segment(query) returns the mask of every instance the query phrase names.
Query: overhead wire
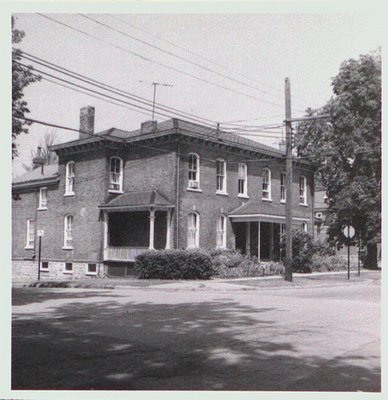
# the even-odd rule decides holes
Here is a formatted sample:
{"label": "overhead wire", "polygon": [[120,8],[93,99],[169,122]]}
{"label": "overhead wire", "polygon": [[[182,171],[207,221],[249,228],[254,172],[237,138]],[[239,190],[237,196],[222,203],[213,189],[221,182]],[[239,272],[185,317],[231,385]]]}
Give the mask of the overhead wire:
{"label": "overhead wire", "polygon": [[216,83],[202,78],[158,61],[153,60],[140,54],[127,49],[95,36],[84,31],[80,29],[63,22],[55,19],[44,14],[36,13],[38,15],[51,21],[82,34],[93,39],[125,52],[134,56],[140,58],[145,61],[155,64],[179,73],[190,77],[216,87],[247,97],[259,102],[264,103],[270,104],[277,107],[283,108],[283,105],[259,98],[226,86],[222,85]]}

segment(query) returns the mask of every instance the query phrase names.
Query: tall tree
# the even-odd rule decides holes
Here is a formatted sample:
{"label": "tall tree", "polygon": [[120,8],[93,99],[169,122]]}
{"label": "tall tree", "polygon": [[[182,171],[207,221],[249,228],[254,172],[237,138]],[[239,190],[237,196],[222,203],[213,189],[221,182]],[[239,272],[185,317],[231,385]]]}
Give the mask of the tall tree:
{"label": "tall tree", "polygon": [[[27,106],[27,102],[23,98],[23,91],[25,87],[34,82],[40,80],[40,76],[32,73],[32,66],[25,67],[17,63],[21,61],[21,54],[20,50],[14,48],[12,52],[12,159],[18,155],[17,147],[15,141],[17,136],[22,133],[28,133],[28,125],[32,125],[30,121],[25,121],[19,118],[24,118],[26,114],[30,112]],[[15,19],[12,15],[11,23],[12,31],[12,44],[14,45],[21,42],[25,34],[24,32],[16,29],[15,26]]]}
{"label": "tall tree", "polygon": [[329,118],[325,121],[305,122],[299,125],[295,137],[299,155],[310,158],[316,162],[318,178],[327,190],[328,202],[328,214],[327,218],[329,239],[331,243],[341,247],[344,242],[342,228],[349,223],[354,226],[363,245],[367,247],[366,268],[377,268],[377,244],[381,239],[381,51],[376,51],[362,56],[357,60],[351,59],[343,63],[338,74],[332,81],[333,96],[327,104],[319,110],[307,109],[308,116],[328,114]]}
{"label": "tall tree", "polygon": [[55,130],[51,131],[47,131],[44,135],[43,139],[39,142],[38,149],[34,150],[31,150],[31,160],[30,164],[23,163],[23,168],[28,171],[32,170],[34,167],[32,160],[35,158],[40,158],[44,160],[45,165],[57,164],[58,158],[57,154],[49,149],[49,147],[57,143],[57,134]]}

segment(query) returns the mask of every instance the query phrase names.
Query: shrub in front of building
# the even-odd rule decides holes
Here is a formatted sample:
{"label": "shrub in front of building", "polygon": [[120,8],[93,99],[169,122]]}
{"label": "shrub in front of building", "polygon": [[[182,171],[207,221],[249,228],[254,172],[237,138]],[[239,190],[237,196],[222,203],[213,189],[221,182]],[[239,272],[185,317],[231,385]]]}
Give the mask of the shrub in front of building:
{"label": "shrub in front of building", "polygon": [[198,250],[150,250],[141,254],[136,257],[134,268],[138,273],[140,279],[171,279],[175,280],[180,279],[208,279],[215,274],[211,258],[208,254]]}

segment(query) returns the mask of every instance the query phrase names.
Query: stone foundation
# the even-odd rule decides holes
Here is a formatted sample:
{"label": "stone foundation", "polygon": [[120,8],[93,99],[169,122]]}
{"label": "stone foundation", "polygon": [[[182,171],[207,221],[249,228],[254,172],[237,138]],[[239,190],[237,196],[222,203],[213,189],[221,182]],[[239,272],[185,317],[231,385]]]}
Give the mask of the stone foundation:
{"label": "stone foundation", "polygon": [[[65,262],[52,261],[48,261],[48,270],[40,270],[40,280],[44,281],[45,280],[70,280],[94,278],[101,278],[106,276],[106,269],[102,263],[96,263],[96,268],[97,272],[93,274],[88,272],[88,263],[76,262],[72,262],[73,268],[72,272],[65,271]],[[12,280],[15,282],[29,280],[38,280],[38,262],[34,260],[12,260]]]}

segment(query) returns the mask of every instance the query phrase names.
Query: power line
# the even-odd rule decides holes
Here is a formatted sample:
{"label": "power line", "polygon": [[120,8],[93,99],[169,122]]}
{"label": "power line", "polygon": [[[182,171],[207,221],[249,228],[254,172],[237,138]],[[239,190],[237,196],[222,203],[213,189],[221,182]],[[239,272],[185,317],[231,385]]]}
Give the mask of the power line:
{"label": "power line", "polygon": [[219,84],[210,81],[168,65],[158,61],[156,61],[137,53],[129,50],[105,40],[97,37],[77,28],[48,16],[40,13],[35,13],[38,15],[51,21],[75,31],[93,39],[135,56],[143,60],[163,67],[179,73],[208,84],[231,92],[236,93],[260,102],[270,104],[282,108],[283,106],[277,103],[265,100],[259,98]]}
{"label": "power line", "polygon": [[218,72],[213,69],[207,67],[192,61],[186,58],[169,51],[145,41],[118,29],[114,28],[108,24],[102,22],[84,14],[78,14],[84,18],[94,22],[99,25],[104,26],[104,27],[138,42],[162,52],[176,58],[191,64],[206,71],[210,72],[227,79],[252,89],[256,90],[260,92],[274,97],[278,98],[280,97],[254,86],[252,86],[236,79],[228,75]]}
{"label": "power line", "polygon": [[[35,56],[31,55],[25,52],[22,52],[21,57],[41,65],[47,68],[54,70],[63,74],[82,81],[89,84],[103,89],[141,103],[147,105],[152,106],[152,102],[142,97],[126,91],[116,88],[112,86],[80,74]],[[199,121],[204,124],[208,124],[208,122],[215,125],[216,122],[203,117],[201,117],[191,113],[184,112],[172,107],[166,106],[160,103],[155,103],[155,107],[168,112],[171,110],[175,114],[180,114],[186,118]]]}

